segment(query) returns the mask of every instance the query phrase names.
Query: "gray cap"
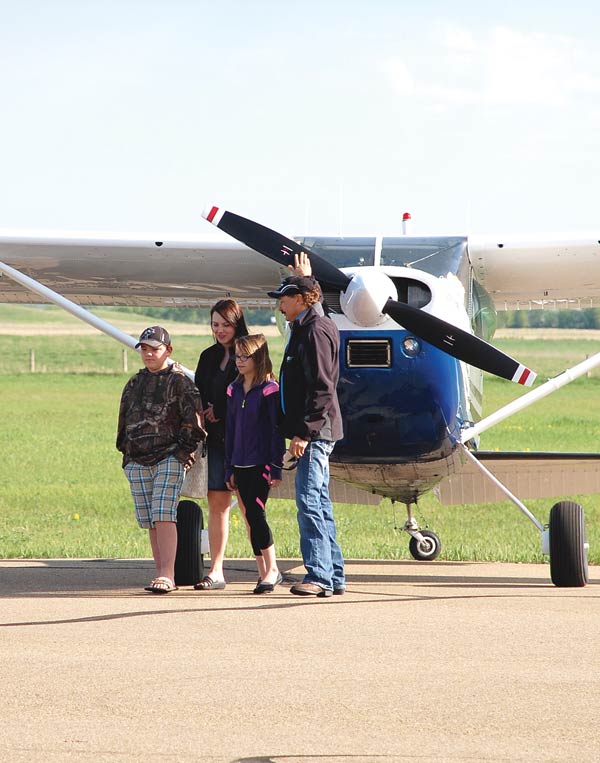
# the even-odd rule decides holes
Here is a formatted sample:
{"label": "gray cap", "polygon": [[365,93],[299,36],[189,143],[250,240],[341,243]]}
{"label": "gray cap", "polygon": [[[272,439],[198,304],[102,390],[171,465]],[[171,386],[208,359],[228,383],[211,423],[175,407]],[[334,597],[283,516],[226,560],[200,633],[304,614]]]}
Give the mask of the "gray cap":
{"label": "gray cap", "polygon": [[141,344],[145,344],[155,348],[161,345],[171,346],[171,342],[169,334],[162,326],[153,326],[145,329],[140,336],[138,342],[135,346],[136,350]]}

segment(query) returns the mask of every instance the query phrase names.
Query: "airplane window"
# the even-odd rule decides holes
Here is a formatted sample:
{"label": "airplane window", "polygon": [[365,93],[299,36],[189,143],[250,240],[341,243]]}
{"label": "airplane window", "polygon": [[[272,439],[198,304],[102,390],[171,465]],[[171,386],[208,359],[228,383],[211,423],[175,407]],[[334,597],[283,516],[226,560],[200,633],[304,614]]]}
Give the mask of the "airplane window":
{"label": "airplane window", "polygon": [[381,264],[389,266],[411,266],[432,274],[439,276],[449,273],[459,275],[467,258],[466,247],[466,239],[462,237],[440,237],[422,238],[400,237],[384,237],[382,243]]}
{"label": "airplane window", "polygon": [[375,237],[353,237],[349,238],[333,237],[322,237],[316,238],[306,237],[296,239],[301,245],[305,245],[338,267],[367,266],[374,266],[375,244]]}

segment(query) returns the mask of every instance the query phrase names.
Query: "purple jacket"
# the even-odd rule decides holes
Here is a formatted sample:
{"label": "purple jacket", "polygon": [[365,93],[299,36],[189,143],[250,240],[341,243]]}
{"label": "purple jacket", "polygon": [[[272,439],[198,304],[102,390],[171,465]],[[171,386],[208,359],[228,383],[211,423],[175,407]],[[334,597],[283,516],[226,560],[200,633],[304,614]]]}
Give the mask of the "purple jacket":
{"label": "purple jacket", "polygon": [[225,480],[230,479],[234,466],[271,465],[271,478],[281,479],[281,467],[285,446],[285,440],[278,430],[277,421],[279,410],[279,384],[275,381],[269,381],[252,388],[245,394],[243,388],[243,379],[238,379],[229,385],[227,389],[228,402],[227,406],[225,448]]}

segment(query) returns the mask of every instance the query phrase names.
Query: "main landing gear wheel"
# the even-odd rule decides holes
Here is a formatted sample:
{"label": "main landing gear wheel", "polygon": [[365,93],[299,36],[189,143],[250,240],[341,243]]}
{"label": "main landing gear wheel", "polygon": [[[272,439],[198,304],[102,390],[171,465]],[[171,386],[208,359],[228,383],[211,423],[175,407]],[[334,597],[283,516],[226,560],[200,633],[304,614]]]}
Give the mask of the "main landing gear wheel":
{"label": "main landing gear wheel", "polygon": [[179,586],[193,585],[204,578],[204,565],[202,551],[203,512],[200,506],[194,501],[185,499],[179,502],[177,510],[177,550],[175,562],[175,583]]}
{"label": "main landing gear wheel", "polygon": [[550,566],[552,583],[560,587],[584,587],[588,580],[588,570],[587,547],[585,537],[584,509],[577,503],[570,501],[563,501],[554,505],[550,512],[549,527]]}
{"label": "main landing gear wheel", "polygon": [[418,561],[431,561],[437,558],[441,551],[441,542],[439,537],[433,532],[426,530],[420,531],[422,541],[412,536],[409,542],[409,550],[414,559]]}

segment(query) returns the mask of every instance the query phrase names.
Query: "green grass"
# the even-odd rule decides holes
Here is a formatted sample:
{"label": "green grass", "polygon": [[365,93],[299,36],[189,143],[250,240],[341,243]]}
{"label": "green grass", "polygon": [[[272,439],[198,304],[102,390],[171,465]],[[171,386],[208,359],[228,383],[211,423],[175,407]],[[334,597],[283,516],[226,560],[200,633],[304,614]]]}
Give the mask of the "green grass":
{"label": "green grass", "polygon": [[[48,304],[21,305],[17,304],[0,304],[0,323],[28,324],[39,323],[81,326],[81,321],[57,306]],[[118,308],[106,307],[93,307],[91,310],[94,314],[111,322],[116,323],[124,321],[132,323],[137,322],[140,326],[151,325],[157,322],[156,318],[147,316],[142,313],[132,313],[122,312]]]}
{"label": "green grass", "polygon": [[[131,375],[141,366],[139,354],[118,344],[111,338],[103,335],[81,336],[59,336],[37,335],[35,336],[0,336],[0,374],[11,374],[28,373],[30,368],[30,350],[34,349],[36,371],[40,373],[65,374],[93,373],[98,374],[118,374],[122,372],[122,351],[126,350],[128,361],[128,368]],[[214,341],[208,336],[195,336],[193,337],[178,337],[174,347],[173,357],[184,365],[194,370],[201,351]]]}
{"label": "green grass", "polygon": [[[65,336],[36,335],[32,336],[0,336],[0,376],[6,374],[28,374],[30,370],[30,351],[34,350],[36,372],[44,374],[121,374],[123,366],[122,355],[124,349],[127,354],[129,374],[133,374],[141,365],[139,354],[118,344],[111,337],[100,335],[86,336],[69,335]],[[197,336],[177,336],[173,338],[174,349],[172,357],[193,371],[196,367],[200,352],[214,342],[209,334]],[[282,351],[282,339],[278,336],[269,338],[270,353],[276,370],[280,366]]]}
{"label": "green grass", "polygon": [[[147,534],[136,527],[127,483],[120,469],[120,457],[114,447],[117,410],[121,391],[129,374],[119,373],[121,349],[106,337],[0,337],[0,389],[3,417],[0,439],[0,557],[148,557]],[[541,561],[539,532],[509,503],[444,507],[430,494],[419,503],[418,517],[443,538],[442,560]],[[482,435],[482,448],[518,449],[595,450],[600,428],[600,377],[581,379]],[[405,521],[404,507],[384,500],[379,507],[336,506],[336,515],[341,543],[347,558],[409,559],[407,535],[397,530]],[[504,349],[549,377],[585,357],[590,343],[502,341]],[[279,556],[300,556],[294,502],[270,500],[268,508]],[[600,495],[575,497],[585,506],[591,562],[600,563]],[[16,363],[34,340],[46,355],[45,366],[59,370],[62,363],[87,373],[28,373]],[[522,392],[516,386],[487,376],[485,408],[488,413]],[[178,337],[175,355],[193,369],[200,350],[212,340],[208,337]],[[251,553],[239,513],[233,511],[228,557],[247,557]],[[545,522],[552,500],[528,501],[533,513]],[[273,338],[270,342],[275,368],[279,365],[282,341]],[[130,373],[140,365],[137,354],[131,353]]]}
{"label": "green grass", "polygon": [[0,304],[0,322],[7,322],[25,324],[42,322],[53,323],[63,323],[67,320],[65,311],[57,307],[46,305],[24,305]]}
{"label": "green grass", "polygon": [[[598,351],[597,343],[584,338],[555,340],[547,339],[524,339],[498,340],[493,342],[495,346],[511,355],[535,370],[542,381],[555,376],[564,370],[584,360]],[[591,376],[600,376],[600,371],[595,370]]]}
{"label": "green grass", "polygon": [[[484,433],[481,439],[481,447],[488,449],[520,450],[597,451],[600,433],[600,409],[596,404],[595,391],[600,394],[600,371],[596,368],[589,376],[580,378]],[[578,363],[594,352],[596,346],[585,340],[504,340],[495,343],[498,347],[538,371],[536,386]],[[486,374],[484,389],[484,416],[521,395],[530,391]]]}

